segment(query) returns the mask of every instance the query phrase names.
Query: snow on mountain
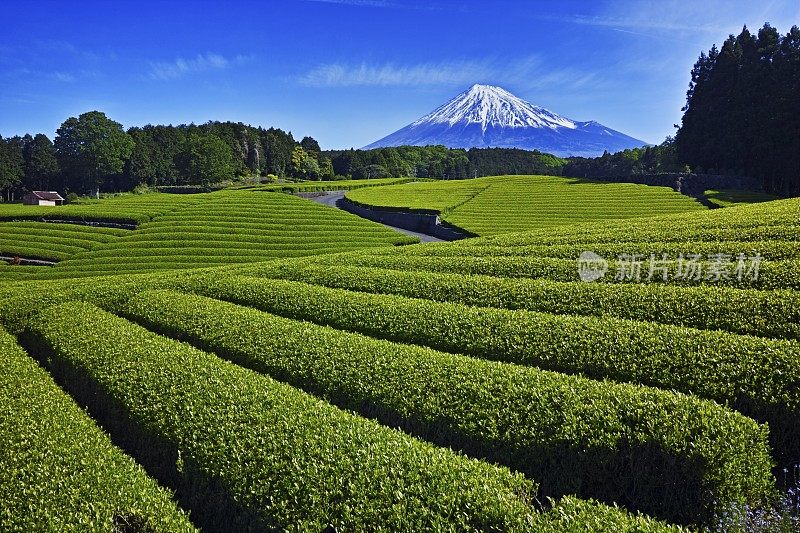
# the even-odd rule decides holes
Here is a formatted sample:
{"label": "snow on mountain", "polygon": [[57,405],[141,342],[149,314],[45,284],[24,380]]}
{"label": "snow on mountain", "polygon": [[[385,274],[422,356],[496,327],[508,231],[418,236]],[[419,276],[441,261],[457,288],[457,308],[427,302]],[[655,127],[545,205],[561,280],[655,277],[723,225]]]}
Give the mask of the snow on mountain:
{"label": "snow on mountain", "polygon": [[593,121],[581,122],[572,120],[530,103],[497,86],[476,84],[435,110],[405,127],[365,147],[367,149],[390,146],[413,145],[419,146],[441,144],[452,148],[497,147],[535,149],[561,156],[584,156],[589,157],[601,155],[605,149],[611,152],[645,145],[645,143]]}
{"label": "snow on mountain", "polygon": [[479,123],[484,131],[490,126],[511,127],[548,127],[553,128],[561,126],[573,129],[576,127],[574,122],[538,106],[534,106],[499,87],[476,84],[433,112],[412,123],[412,127],[427,123],[448,123],[453,126],[459,123]]}

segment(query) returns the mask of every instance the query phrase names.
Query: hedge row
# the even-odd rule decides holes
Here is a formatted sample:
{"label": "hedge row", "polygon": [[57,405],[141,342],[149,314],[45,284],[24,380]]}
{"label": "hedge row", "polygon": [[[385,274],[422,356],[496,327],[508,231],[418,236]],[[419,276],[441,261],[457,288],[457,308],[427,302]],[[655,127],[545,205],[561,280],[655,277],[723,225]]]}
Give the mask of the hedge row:
{"label": "hedge row", "polygon": [[364,231],[348,231],[330,232],[322,230],[298,231],[296,235],[283,232],[271,232],[267,230],[256,230],[245,234],[237,235],[232,239],[233,234],[224,229],[217,232],[210,231],[198,232],[195,227],[191,233],[179,231],[182,228],[175,228],[170,232],[165,228],[163,233],[155,233],[149,230],[142,230],[126,238],[125,242],[130,245],[149,244],[157,245],[165,241],[172,242],[179,241],[192,246],[197,240],[215,246],[222,243],[227,243],[232,246],[243,245],[253,245],[314,242],[325,241],[378,241],[387,242],[386,235]]}
{"label": "hedge row", "polygon": [[160,487],[133,461],[112,444],[109,438],[58,386],[43,369],[20,348],[9,334],[0,329],[0,475],[0,530],[25,532],[32,531],[193,531],[194,527],[172,501],[169,493]]}
{"label": "hedge row", "polygon": [[57,262],[67,259],[73,254],[68,252],[51,250],[46,248],[22,246],[7,244],[0,238],[0,255],[9,256],[17,256],[30,259],[34,259]]}
{"label": "hedge row", "polygon": [[[116,272],[112,275],[75,280],[56,291],[52,291],[52,282],[47,280],[29,280],[21,282],[0,284],[0,325],[17,336],[36,320],[36,316],[42,309],[65,302],[74,301],[85,301],[101,306],[110,306],[119,305],[136,293],[148,289],[174,288],[187,274],[180,272],[167,272],[141,274],[128,274]],[[42,267],[31,267],[25,271],[36,268],[42,271]],[[21,267],[7,267],[15,270]]]}
{"label": "hedge row", "polygon": [[66,211],[59,209],[56,216],[50,207],[31,210],[29,205],[24,210],[10,212],[6,209],[0,209],[0,222],[35,221],[57,223],[62,220],[67,220],[77,222],[93,222],[132,225],[137,225],[150,221],[151,217],[143,213],[122,211],[112,208],[101,210],[74,210]]}
{"label": "hedge row", "polygon": [[[84,303],[67,303],[45,310],[24,338],[52,361],[52,369],[75,395],[86,400],[106,425],[145,463],[171,481],[182,493],[197,522],[210,529],[241,530],[251,529],[336,530],[436,530],[527,531],[539,529],[537,523],[550,515],[537,515],[531,505],[535,485],[518,474],[417,441],[404,434],[334,408],[291,387],[219,359],[210,354],[164,338]],[[660,525],[651,521],[616,518],[631,530],[657,529]],[[579,511],[567,504],[577,518],[591,519],[593,514]],[[573,522],[570,526],[585,530],[588,525]]]}
{"label": "hedge row", "polygon": [[[185,196],[151,195],[175,200],[171,207],[167,200],[158,208],[160,213],[138,231],[70,257],[76,261],[62,264],[57,271],[36,276],[45,280],[77,274],[85,275],[88,271],[109,272],[120,266],[126,271],[145,271],[164,268],[197,268],[225,262],[257,262],[278,257],[294,257],[364,248],[418,243],[419,239],[398,233],[372,222],[311,202],[286,195],[249,191],[222,191],[199,195],[191,202],[181,201]],[[94,207],[98,209],[116,204],[120,208],[130,200],[103,200]]]}
{"label": "hedge row", "polygon": [[16,235],[71,239],[79,241],[100,242],[110,242],[118,237],[130,234],[130,230],[61,223],[23,222],[7,223],[0,223],[0,228],[4,235]]}
{"label": "hedge row", "polygon": [[468,244],[482,245],[513,246],[563,244],[633,241],[639,242],[698,241],[763,241],[778,240],[795,241],[800,240],[800,203],[796,198],[780,202],[771,202],[764,204],[677,215],[650,217],[638,220],[630,219],[623,221],[604,221],[579,224],[569,227],[559,227],[557,233],[549,228],[518,234],[497,235],[484,238]]}
{"label": "hedge row", "polygon": [[586,220],[648,216],[661,212],[681,212],[704,209],[699,203],[670,189],[626,184],[597,184],[583,180],[570,180],[560,177],[526,176],[496,176],[465,180],[441,180],[435,183],[415,184],[367,189],[347,193],[347,198],[363,205],[440,211],[444,220],[474,234],[489,234],[582,222]]}
{"label": "hedge row", "polygon": [[[357,254],[320,256],[312,261],[316,264],[354,266],[411,271],[419,271],[534,279],[541,278],[565,282],[581,281],[579,273],[577,258],[569,259],[529,256],[431,256],[414,254],[415,249],[399,251],[389,248]],[[677,277],[679,265],[676,261],[653,263],[654,268],[651,276],[649,256],[642,261],[639,277],[616,279],[616,273],[626,272],[631,265],[612,260],[608,262],[608,272],[596,283],[654,283],[690,286],[703,285],[768,290],[782,288],[800,290],[800,261],[760,261],[757,277],[748,270],[754,262],[746,257],[741,274],[736,274],[737,262],[735,258],[725,266],[726,275],[717,280],[713,276],[708,279],[713,267],[708,261],[701,261],[699,265],[701,274],[700,279],[681,279]],[[668,268],[667,279],[663,278],[663,267]]]}
{"label": "hedge row", "polygon": [[567,244],[544,244],[508,247],[493,245],[474,245],[464,246],[462,242],[435,245],[416,248],[410,255],[447,257],[456,256],[494,257],[517,256],[560,258],[575,260],[585,251],[592,251],[609,260],[615,259],[624,254],[637,254],[649,258],[652,253],[658,258],[665,254],[672,259],[677,259],[681,254],[685,257],[695,254],[701,255],[704,259],[713,254],[730,254],[735,257],[739,252],[749,257],[759,253],[764,259],[773,260],[795,259],[800,257],[800,241],[737,241],[698,241],[684,242],[632,241]]}
{"label": "hedge row", "polygon": [[422,345],[441,350],[603,379],[644,384],[693,394],[726,404],[758,420],[769,422],[773,445],[781,463],[791,465],[800,461],[800,343],[610,318],[580,317],[473,307],[386,295],[376,295],[326,288],[288,281],[235,277],[199,279],[190,285],[192,292],[232,302],[293,319],[304,320],[394,341]]}
{"label": "hedge row", "polygon": [[752,219],[736,224],[727,219],[707,225],[697,224],[696,211],[690,219],[684,216],[672,218],[644,218],[635,225],[621,224],[615,221],[610,221],[591,224],[577,224],[571,227],[559,227],[557,232],[550,228],[532,232],[490,236],[468,245],[521,246],[590,243],[642,242],[672,242],[755,241],[797,241],[800,234],[800,222],[785,220],[779,223],[763,224],[758,220]]}
{"label": "hedge row", "polygon": [[343,251],[349,248],[356,249],[375,247],[383,247],[387,244],[385,240],[359,240],[357,236],[347,239],[335,239],[331,241],[321,239],[311,242],[266,242],[262,243],[216,242],[189,243],[180,240],[172,241],[162,241],[150,243],[125,243],[125,247],[98,249],[82,256],[97,259],[111,257],[143,257],[147,256],[166,257],[182,254],[197,256],[211,256],[223,254],[237,262],[241,262],[243,258],[273,254],[284,251],[312,251],[316,249]]}
{"label": "hedge row", "polygon": [[98,244],[95,242],[79,241],[56,238],[36,237],[12,235],[6,235],[2,233],[2,228],[0,228],[0,248],[12,247],[29,248],[71,254],[83,252]]}
{"label": "hedge row", "polygon": [[176,232],[191,234],[196,233],[202,233],[207,230],[229,231],[233,234],[251,234],[257,232],[293,231],[298,232],[313,230],[332,233],[353,230],[370,234],[387,234],[383,227],[374,227],[366,226],[360,222],[347,220],[337,221],[335,226],[331,227],[328,220],[321,220],[317,223],[309,222],[304,218],[288,223],[279,218],[272,220],[254,216],[248,220],[238,221],[234,223],[214,220],[204,222],[201,228],[189,218],[165,222],[160,222],[142,225],[137,233],[130,235],[158,235],[162,233],[168,233],[169,228],[175,228]]}
{"label": "hedge row", "polygon": [[181,339],[330,400],[335,404],[401,427],[423,438],[501,462],[541,482],[546,495],[574,494],[611,501],[681,523],[710,520],[715,511],[735,502],[756,505],[767,501],[772,484],[770,452],[766,443],[767,428],[709,401],[638,386],[601,382],[536,369],[447,354],[286,319],[229,303],[170,291],[140,293],[123,308],[122,313],[156,331]]}
{"label": "hedge row", "polygon": [[661,284],[611,284],[504,278],[400,271],[342,266],[316,265],[310,262],[282,261],[264,265],[232,266],[224,271],[252,276],[292,280],[364,292],[391,294],[478,306],[528,310],[559,314],[613,317],[713,330],[717,329],[742,334],[777,338],[800,339],[800,292],[792,290],[744,290],[710,286],[686,287]]}

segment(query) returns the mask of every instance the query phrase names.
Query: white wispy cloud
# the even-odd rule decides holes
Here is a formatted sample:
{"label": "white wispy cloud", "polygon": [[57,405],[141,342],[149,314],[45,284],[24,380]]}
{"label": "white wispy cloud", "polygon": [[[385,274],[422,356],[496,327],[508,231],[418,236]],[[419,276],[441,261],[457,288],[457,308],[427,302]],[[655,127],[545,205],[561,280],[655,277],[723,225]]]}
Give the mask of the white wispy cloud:
{"label": "white wispy cloud", "polygon": [[699,24],[674,17],[668,12],[662,12],[660,16],[654,14],[652,18],[635,16],[623,17],[601,17],[577,15],[568,17],[561,20],[582,25],[606,27],[617,30],[631,28],[642,30],[654,30],[672,32],[704,32],[717,34],[725,32],[725,27],[714,23]]}
{"label": "white wispy cloud", "polygon": [[341,63],[335,63],[320,65],[303,74],[299,80],[302,85],[321,87],[342,87],[357,86],[456,85],[491,78],[494,73],[493,67],[484,61],[452,61],[454,62],[425,63],[410,65],[398,65],[390,63],[349,65]]}
{"label": "white wispy cloud", "polygon": [[404,2],[388,0],[303,0],[307,2],[359,7],[382,8],[405,9],[429,11],[434,11],[442,8],[429,1],[421,1],[417,2],[409,1]]}
{"label": "white wispy cloud", "polygon": [[753,31],[767,21],[780,28],[788,29],[791,24],[796,23],[800,11],[795,0],[775,0],[760,2],[749,0],[704,0],[700,2],[687,2],[683,0],[631,0],[627,2],[610,2],[593,15],[578,14],[563,16],[536,15],[538,19],[605,28],[650,36],[659,34],[673,38],[677,36],[699,42],[707,42],[710,37],[724,39],[730,33],[738,33],[746,23]]}
{"label": "white wispy cloud", "polygon": [[507,84],[519,88],[534,89],[555,86],[565,90],[579,89],[590,85],[597,89],[605,84],[599,73],[566,67],[554,68],[548,67],[540,56],[532,55],[526,57],[510,59],[487,58],[472,60],[461,60],[401,65],[390,63],[375,64],[363,63],[357,64],[335,63],[320,65],[301,75],[297,81],[302,85],[314,87],[344,87],[367,86],[459,87],[475,83],[486,83]]}
{"label": "white wispy cloud", "polygon": [[24,68],[9,69],[4,71],[0,71],[0,80],[10,80],[32,82],[39,82],[43,81],[48,82],[52,81],[64,83],[71,83],[79,80],[88,79],[96,79],[102,77],[101,73],[95,70],[81,69],[68,72],[64,70],[56,70],[34,69],[23,67]]}
{"label": "white wispy cloud", "polygon": [[193,58],[176,58],[175,60],[167,62],[162,61],[150,63],[149,77],[158,80],[173,80],[190,74],[204,72],[214,70],[220,70],[245,63],[251,59],[251,56],[239,55],[229,59],[220,54],[212,53],[200,54]]}
{"label": "white wispy cloud", "polygon": [[376,7],[399,7],[394,2],[390,2],[386,0],[304,0],[308,2],[336,4],[353,6]]}
{"label": "white wispy cloud", "polygon": [[55,80],[63,82],[72,82],[76,79],[74,75],[69,73],[61,72],[55,72],[51,75]]}

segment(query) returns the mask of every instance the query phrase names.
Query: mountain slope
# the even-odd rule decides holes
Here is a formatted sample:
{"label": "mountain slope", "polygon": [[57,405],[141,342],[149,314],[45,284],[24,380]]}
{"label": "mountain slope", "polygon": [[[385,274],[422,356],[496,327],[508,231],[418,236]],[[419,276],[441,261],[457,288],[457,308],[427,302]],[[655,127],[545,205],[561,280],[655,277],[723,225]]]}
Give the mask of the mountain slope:
{"label": "mountain slope", "polygon": [[646,143],[593,121],[581,122],[568,119],[539,106],[535,106],[517,97],[500,87],[476,84],[432,112],[407,126],[365,147],[367,149],[391,146],[412,145],[419,146],[441,144],[452,148],[497,147],[535,149],[561,156],[598,156],[605,150],[612,152],[645,145]]}

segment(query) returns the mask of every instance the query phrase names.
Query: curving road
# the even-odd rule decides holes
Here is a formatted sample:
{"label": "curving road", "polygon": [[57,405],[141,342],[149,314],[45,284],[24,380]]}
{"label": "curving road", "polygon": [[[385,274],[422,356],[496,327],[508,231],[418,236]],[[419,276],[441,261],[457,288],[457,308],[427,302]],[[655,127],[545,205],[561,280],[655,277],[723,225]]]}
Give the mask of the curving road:
{"label": "curving road", "polygon": [[[339,208],[339,201],[344,198],[346,191],[341,190],[339,191],[331,191],[308,194],[301,194],[302,197],[330,207]],[[418,237],[423,243],[430,242],[447,242],[442,239],[423,233],[413,231],[385,224],[381,224],[384,226],[407,235]]]}

